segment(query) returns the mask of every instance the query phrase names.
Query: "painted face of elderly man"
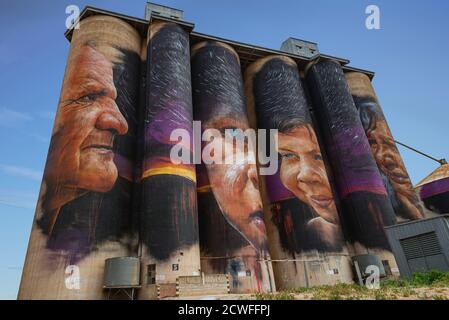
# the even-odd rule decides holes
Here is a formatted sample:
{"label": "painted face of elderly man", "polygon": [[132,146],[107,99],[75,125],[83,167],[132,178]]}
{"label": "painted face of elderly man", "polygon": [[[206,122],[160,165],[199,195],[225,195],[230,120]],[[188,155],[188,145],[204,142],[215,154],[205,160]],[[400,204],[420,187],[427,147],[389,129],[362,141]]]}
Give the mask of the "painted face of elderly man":
{"label": "painted face of elderly man", "polygon": [[113,64],[101,53],[89,45],[83,45],[72,52],[68,65],[55,121],[55,125],[44,177],[46,188],[44,211],[52,216],[47,225],[50,232],[55,222],[59,208],[66,203],[88,191],[104,192],[108,191],[113,187],[118,175],[117,169],[113,161],[114,154],[112,149],[114,138],[117,134],[122,135],[126,133],[128,129],[127,122],[119,110],[115,101],[117,93],[113,80]]}
{"label": "painted face of elderly man", "polygon": [[357,100],[360,110],[361,117],[373,154],[381,172],[387,179],[389,184],[393,187],[394,193],[389,192],[390,198],[393,198],[393,203],[396,211],[402,216],[407,219],[419,219],[423,218],[422,208],[417,195],[414,190],[410,179],[389,128],[378,103],[371,97],[357,98]]}

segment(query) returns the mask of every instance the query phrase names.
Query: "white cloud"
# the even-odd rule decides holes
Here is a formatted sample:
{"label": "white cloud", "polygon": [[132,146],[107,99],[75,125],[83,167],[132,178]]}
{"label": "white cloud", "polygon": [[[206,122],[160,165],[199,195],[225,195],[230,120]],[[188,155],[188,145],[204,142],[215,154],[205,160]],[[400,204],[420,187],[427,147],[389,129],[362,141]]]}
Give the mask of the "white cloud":
{"label": "white cloud", "polygon": [[32,133],[28,133],[28,136],[32,137],[34,139],[38,140],[39,142],[46,143],[48,144],[50,140],[51,137],[50,136],[46,136],[39,134]]}
{"label": "white cloud", "polygon": [[52,111],[43,111],[38,113],[38,116],[44,119],[53,120],[54,120],[56,113]]}
{"label": "white cloud", "polygon": [[42,172],[24,167],[8,165],[0,164],[0,170],[6,174],[18,177],[22,177],[34,180],[39,181],[42,179]]}
{"label": "white cloud", "polygon": [[0,126],[7,127],[14,127],[16,126],[32,120],[33,119],[28,113],[20,112],[6,108],[0,108]]}
{"label": "white cloud", "polygon": [[[0,207],[3,206],[19,208],[26,209],[35,209],[35,207],[36,203],[24,203],[21,201],[20,203],[14,202],[12,202],[6,199],[6,200],[1,197],[1,194],[0,197]],[[0,212],[1,214],[1,210]]]}
{"label": "white cloud", "polygon": [[34,210],[35,209],[39,192],[37,188],[35,192],[29,191],[17,190],[13,190],[4,188],[0,188],[0,207],[4,205],[9,206],[28,209]]}

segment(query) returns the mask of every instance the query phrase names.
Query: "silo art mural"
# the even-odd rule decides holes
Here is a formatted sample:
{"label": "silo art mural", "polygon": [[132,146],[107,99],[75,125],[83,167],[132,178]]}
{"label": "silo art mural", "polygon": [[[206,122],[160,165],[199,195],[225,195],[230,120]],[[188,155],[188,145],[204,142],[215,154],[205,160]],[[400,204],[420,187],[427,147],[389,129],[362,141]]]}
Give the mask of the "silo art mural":
{"label": "silo art mural", "polygon": [[357,253],[364,252],[365,248],[384,250],[389,250],[389,245],[382,227],[396,223],[396,217],[389,199],[378,168],[371,151],[370,146],[343,72],[339,64],[333,61],[319,61],[308,68],[307,79],[313,101],[313,105],[321,131],[325,148],[329,157],[332,170],[342,208],[342,221],[345,226],[348,239],[357,246],[361,245],[361,249],[356,249]]}
{"label": "silo art mural", "polygon": [[[247,140],[243,145],[238,145],[233,138],[242,136],[249,127],[244,100],[242,79],[238,55],[230,46],[216,42],[202,42],[192,47],[192,79],[195,120],[201,121],[202,132],[206,134],[209,128],[217,132],[213,139],[203,142],[203,154],[209,150],[213,153],[223,152],[214,162],[203,163],[199,167],[198,192],[202,270],[211,273],[229,273],[232,278],[232,291],[239,292],[270,291],[274,289],[269,258],[265,225],[263,218],[262,203],[258,187],[258,178],[254,151]],[[211,149],[212,144],[218,147]]]}
{"label": "silo art mural", "polygon": [[103,284],[105,259],[120,257],[138,257],[142,266],[137,296],[140,300],[179,295],[180,279],[205,286],[206,279],[219,279],[221,287],[236,293],[267,292],[283,289],[354,282],[351,256],[368,253],[379,255],[383,263],[392,270],[396,266],[383,227],[408,220],[420,219],[429,213],[447,213],[448,170],[447,163],[417,185],[422,201],[414,190],[368,76],[351,68],[345,75],[339,63],[323,55],[312,62],[308,59],[253,47],[250,51],[243,45],[190,32],[192,25],[184,21],[154,16],[150,21],[131,20],[88,10],[76,28],[67,33],[71,45],[23,272],[19,299],[107,299]]}
{"label": "silo art mural", "polygon": [[367,75],[355,72],[350,72],[345,74],[356,106],[359,111],[361,120],[373,154],[383,179],[387,192],[396,214],[400,220],[414,220],[423,218],[423,209],[418,196],[414,189],[394,140],[375,93],[370,80]]}
{"label": "silo art mural", "polygon": [[[154,294],[156,289],[154,285],[160,283],[175,283],[177,275],[199,275],[199,264],[198,229],[195,168],[193,164],[174,163],[170,157],[171,150],[179,141],[171,139],[172,132],[177,129],[184,129],[191,134],[192,128],[192,108],[189,39],[188,33],[175,23],[151,23],[148,34],[146,92],[144,123],[144,138],[141,190],[142,202],[140,229],[140,237],[142,248],[142,258],[144,262],[146,277],[144,281],[145,290],[141,290],[141,297],[151,297],[150,291]],[[189,154],[193,153],[189,139],[183,147],[183,152]],[[148,277],[154,267],[154,279]]]}
{"label": "silo art mural", "polygon": [[136,132],[136,118],[140,70],[140,36],[130,25],[116,18],[105,16],[85,18],[74,32],[46,164],[42,186],[31,236],[19,295],[19,299],[99,299],[103,297],[101,284],[105,258],[133,254],[135,249],[135,233],[133,229],[132,197]]}
{"label": "silo art mural", "polygon": [[[280,261],[275,264],[276,277],[279,287],[281,282],[283,288],[310,284],[314,278],[303,280],[302,269],[308,267],[302,263],[313,257],[319,261],[320,255],[329,257],[335,254],[338,261],[343,256],[345,267],[342,267],[337,276],[325,279],[321,276],[320,283],[342,282],[351,280],[346,273],[349,267],[348,260],[348,253],[342,231],[339,216],[316,134],[309,111],[309,107],[296,63],[289,58],[278,56],[269,56],[254,63],[247,69],[245,78],[247,91],[248,109],[256,115],[258,129],[278,129],[276,153],[278,157],[278,167],[275,174],[265,176],[265,187],[268,197],[270,223],[274,224],[278,234],[272,236],[271,242],[280,242],[276,245],[272,243],[271,249],[273,257]],[[326,270],[320,270],[325,276]]]}

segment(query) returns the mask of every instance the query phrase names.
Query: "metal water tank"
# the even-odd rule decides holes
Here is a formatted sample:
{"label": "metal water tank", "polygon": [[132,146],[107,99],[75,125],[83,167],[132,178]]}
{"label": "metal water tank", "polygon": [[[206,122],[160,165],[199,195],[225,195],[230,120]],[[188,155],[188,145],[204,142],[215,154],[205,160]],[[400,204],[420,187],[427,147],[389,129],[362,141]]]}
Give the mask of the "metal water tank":
{"label": "metal water tank", "polygon": [[103,284],[104,288],[131,287],[136,287],[140,285],[140,259],[136,257],[117,257],[113,258],[110,258],[105,261],[105,265],[104,280]]}

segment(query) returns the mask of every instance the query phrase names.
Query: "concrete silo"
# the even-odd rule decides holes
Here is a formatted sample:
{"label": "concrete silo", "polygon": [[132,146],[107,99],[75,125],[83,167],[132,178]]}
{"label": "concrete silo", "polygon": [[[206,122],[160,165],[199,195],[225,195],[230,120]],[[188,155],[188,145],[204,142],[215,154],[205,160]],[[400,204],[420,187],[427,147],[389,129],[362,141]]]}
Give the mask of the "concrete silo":
{"label": "concrete silo", "polygon": [[260,59],[248,67],[245,73],[245,82],[248,111],[252,115],[258,129],[278,130],[276,150],[269,150],[269,141],[258,141],[266,144],[270,153],[275,153],[278,160],[275,173],[263,177],[262,182],[264,192],[265,212],[269,236],[270,248],[277,287],[283,289],[340,283],[345,282],[352,282],[351,260],[342,231],[339,216],[319,143],[309,110],[309,105],[296,62],[289,58],[275,55]]}
{"label": "concrete silo", "polygon": [[369,77],[365,74],[358,72],[347,72],[345,75],[355,104],[360,113],[360,117],[374,157],[384,182],[387,191],[398,221],[416,220],[424,217],[423,209],[418,196],[414,189],[402,159],[380,105]]}
{"label": "concrete silo", "polygon": [[[319,53],[317,44],[298,39],[289,39],[279,51],[219,38],[193,31],[193,24],[184,21],[181,10],[149,4],[146,20],[88,7],[80,14],[80,28],[67,30],[66,36],[72,42],[23,273],[19,295],[20,299],[98,299],[109,298],[101,285],[115,282],[114,272],[103,281],[105,265],[111,270],[133,268],[133,282],[139,299],[160,298],[180,294],[228,292],[230,279],[231,291],[240,293],[259,292],[352,281],[351,255],[376,254],[394,272],[396,265],[384,233],[384,226],[422,217],[422,204],[416,196],[370,81],[371,72],[346,66],[350,61]],[[417,189],[429,213],[447,213],[448,168],[446,163],[417,185]],[[260,145],[268,146],[266,155],[255,154],[255,137]],[[268,130],[278,130],[277,143],[271,148]],[[252,129],[266,129],[265,134],[251,133]],[[271,164],[275,164],[275,173],[268,173]],[[200,143],[191,139],[200,134]]]}
{"label": "concrete silo", "polygon": [[203,165],[198,167],[199,180],[198,189],[198,196],[202,271],[206,273],[228,273],[231,278],[231,291],[244,293],[253,292],[269,292],[274,290],[274,282],[267,245],[267,239],[262,210],[262,203],[258,187],[258,180],[254,149],[249,138],[240,145],[233,138],[243,138],[249,128],[246,112],[240,63],[238,55],[232,47],[220,42],[211,41],[196,44],[192,49],[192,75],[193,97],[195,120],[201,121],[203,137],[209,136],[203,144]]}
{"label": "concrete silo", "polygon": [[[139,299],[155,298],[159,287],[159,296],[176,296],[176,278],[181,275],[199,275],[200,268],[195,165],[186,163],[174,163],[171,158],[171,151],[174,145],[178,144],[178,140],[172,140],[171,133],[177,129],[182,129],[191,136],[192,130],[192,107],[189,32],[175,23],[157,21],[150,24],[148,34],[146,82],[146,100],[144,110],[143,147],[142,160],[140,230],[141,256],[143,273]],[[182,146],[182,152],[191,158],[192,150],[189,136]]]}
{"label": "concrete silo", "polygon": [[396,264],[388,243],[383,227],[396,223],[396,217],[372,152],[356,107],[351,95],[350,89],[340,64],[332,60],[322,60],[310,64],[306,70],[306,78],[313,102],[313,109],[318,122],[324,148],[328,156],[341,207],[341,218],[346,237],[353,245],[354,253],[358,255],[368,253],[377,254],[391,269],[396,270]]}
{"label": "concrete silo", "polygon": [[42,185],[31,234],[18,299],[100,299],[104,297],[102,286],[105,259],[133,254],[135,236],[132,219],[133,164],[135,155],[136,119],[140,70],[141,39],[138,33],[131,25],[117,18],[103,15],[84,18],[80,23],[80,28],[74,30],[45,169]]}

